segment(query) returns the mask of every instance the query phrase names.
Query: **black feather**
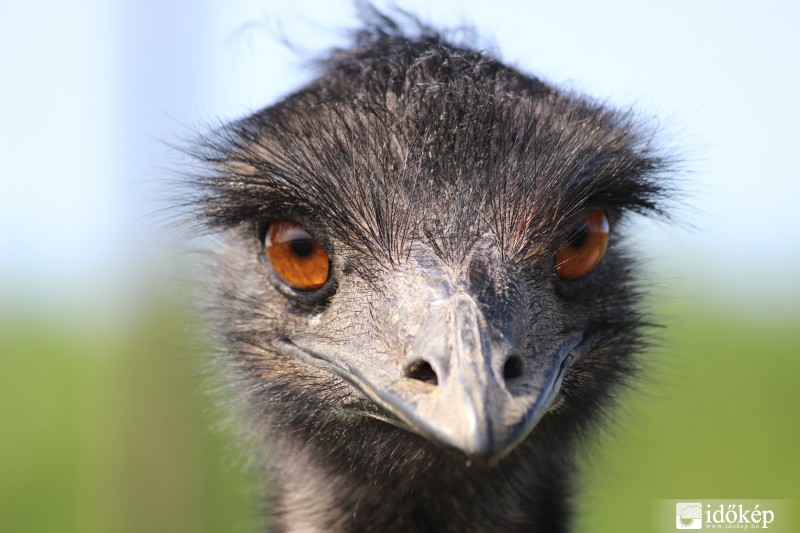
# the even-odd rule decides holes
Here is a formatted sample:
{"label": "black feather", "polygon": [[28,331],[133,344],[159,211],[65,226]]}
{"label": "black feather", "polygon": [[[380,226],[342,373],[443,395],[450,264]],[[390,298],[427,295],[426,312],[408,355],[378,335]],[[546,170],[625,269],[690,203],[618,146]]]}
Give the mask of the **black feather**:
{"label": "black feather", "polygon": [[[367,26],[355,33],[352,48],[334,50],[319,63],[320,77],[280,102],[204,136],[193,152],[211,171],[194,179],[196,216],[210,230],[220,232],[224,245],[217,252],[218,323],[228,346],[227,356],[251,397],[256,419],[260,421],[279,485],[303,490],[278,494],[274,503],[278,526],[314,524],[323,529],[359,531],[508,531],[564,531],[568,526],[572,453],[577,437],[594,424],[619,385],[636,371],[635,355],[646,344],[632,255],[614,241],[601,268],[588,280],[567,286],[553,279],[553,255],[586,209],[606,209],[615,224],[628,213],[660,215],[673,191],[668,177],[670,158],[651,145],[652,131],[638,123],[634,114],[610,109],[588,98],[563,91],[508,66],[487,53],[449,42],[442,34],[404,14],[405,25],[367,6],[363,11]],[[582,328],[596,341],[591,355],[576,364],[564,385],[562,405],[541,420],[532,437],[492,468],[478,468],[416,435],[373,418],[352,415],[361,412],[381,417],[378,409],[339,378],[307,366],[274,349],[272,339],[304,331],[311,315],[323,312],[331,302],[355,302],[356,313],[368,314],[382,294],[380,276],[410,258],[419,242],[429,246],[445,264],[457,267],[470,257],[475,243],[488,235],[496,241],[502,260],[517,269],[519,286],[548,288],[549,301],[528,300],[530,324],[551,321],[559,332]],[[336,285],[324,301],[288,301],[270,286],[257,234],[270,221],[285,218],[301,221],[342,260],[333,267],[371,280],[370,294]],[[356,315],[339,319],[328,340],[364,335]],[[309,478],[318,478],[320,497],[301,492],[315,485]],[[532,325],[529,344],[537,343]]]}

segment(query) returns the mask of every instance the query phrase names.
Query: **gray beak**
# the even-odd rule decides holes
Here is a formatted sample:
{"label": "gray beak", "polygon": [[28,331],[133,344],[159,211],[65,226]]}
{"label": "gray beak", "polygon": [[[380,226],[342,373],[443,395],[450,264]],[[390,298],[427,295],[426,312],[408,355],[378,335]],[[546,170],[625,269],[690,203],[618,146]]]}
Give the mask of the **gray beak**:
{"label": "gray beak", "polygon": [[434,441],[460,450],[471,458],[490,459],[502,457],[525,439],[550,406],[560,390],[562,379],[573,358],[572,351],[581,339],[568,341],[553,352],[543,357],[524,358],[515,352],[514,343],[503,340],[496,342],[490,338],[487,324],[473,299],[464,293],[453,296],[443,305],[438,317],[421,330],[406,361],[403,378],[387,382],[365,374],[359,376],[365,393],[410,428]]}
{"label": "gray beak", "polygon": [[397,348],[390,350],[361,345],[332,347],[315,343],[309,339],[293,339],[290,346],[282,340],[281,350],[290,349],[318,366],[325,366],[353,384],[381,409],[367,414],[417,433],[436,443],[459,450],[471,459],[486,463],[501,458],[526,438],[557,397],[565,374],[574,357],[574,351],[581,341],[581,336],[546,343],[538,350],[525,347],[524,306],[506,302],[499,308],[491,308],[463,287],[441,282],[425,284],[414,294],[406,294],[387,305],[384,333]]}

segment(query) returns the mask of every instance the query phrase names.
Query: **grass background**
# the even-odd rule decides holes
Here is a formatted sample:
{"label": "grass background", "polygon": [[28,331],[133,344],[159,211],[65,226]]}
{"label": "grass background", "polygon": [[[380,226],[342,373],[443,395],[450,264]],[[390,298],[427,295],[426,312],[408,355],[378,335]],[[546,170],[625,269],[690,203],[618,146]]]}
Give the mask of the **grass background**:
{"label": "grass background", "polygon": [[[150,312],[112,332],[68,327],[65,322],[7,313],[0,321],[0,532],[254,531],[257,524],[258,505],[256,479],[248,472],[232,435],[219,427],[222,416],[208,393],[209,381],[203,377],[203,356],[193,344],[184,314],[174,308],[154,304]],[[584,452],[577,531],[651,531],[654,505],[656,499],[765,498],[800,499],[800,428],[797,411],[800,404],[799,314],[785,313],[764,320],[730,308],[708,304],[704,307],[660,307],[657,314],[669,317],[663,345],[647,354],[651,369],[646,379],[622,397],[613,421]]]}

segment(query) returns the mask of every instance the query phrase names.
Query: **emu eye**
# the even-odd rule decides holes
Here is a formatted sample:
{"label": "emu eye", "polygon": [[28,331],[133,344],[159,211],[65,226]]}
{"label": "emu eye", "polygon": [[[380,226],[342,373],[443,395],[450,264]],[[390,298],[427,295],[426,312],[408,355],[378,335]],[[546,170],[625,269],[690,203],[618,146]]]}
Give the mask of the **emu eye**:
{"label": "emu eye", "polygon": [[285,283],[292,288],[299,291],[312,291],[321,287],[325,284],[329,277],[330,265],[329,257],[313,236],[296,223],[285,219],[272,222],[267,229],[265,240],[266,253],[275,274]]}
{"label": "emu eye", "polygon": [[609,236],[609,225],[606,213],[602,210],[593,210],[585,213],[581,222],[574,228],[567,241],[556,253],[556,270],[559,277],[565,280],[575,280],[588,275],[599,263],[606,252]]}

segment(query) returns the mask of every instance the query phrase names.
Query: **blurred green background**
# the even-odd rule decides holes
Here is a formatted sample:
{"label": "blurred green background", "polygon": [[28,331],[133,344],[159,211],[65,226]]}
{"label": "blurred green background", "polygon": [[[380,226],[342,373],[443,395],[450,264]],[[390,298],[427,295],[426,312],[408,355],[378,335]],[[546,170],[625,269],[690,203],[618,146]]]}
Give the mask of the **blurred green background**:
{"label": "blurred green background", "polygon": [[[231,3],[78,0],[41,9],[37,4],[0,0],[0,414],[0,532],[253,531],[258,525],[260,483],[214,392],[218,386],[209,372],[202,320],[190,312],[193,291],[184,270],[194,259],[175,248],[181,237],[168,201],[175,177],[192,170],[171,145],[270,103],[310,78],[304,62],[324,48],[343,42],[340,30],[355,24],[352,3],[243,0]],[[617,106],[633,106],[645,122],[657,122],[660,142],[677,149],[685,198],[676,200],[677,226],[637,222],[630,227],[633,246],[645,259],[645,278],[654,291],[650,303],[661,341],[645,355],[649,372],[620,398],[611,423],[583,450],[578,531],[651,531],[656,499],[787,499],[797,507],[800,497],[800,230],[796,213],[800,177],[796,162],[800,36],[796,30],[800,3],[680,2],[648,7],[636,1],[542,3],[406,0],[396,4],[442,26],[473,23],[486,44],[513,64]],[[279,43],[285,34],[295,48]]]}
{"label": "blurred green background", "polygon": [[0,494],[0,532],[253,531],[258,509],[244,464],[232,435],[221,426],[225,415],[214,403],[208,391],[212,383],[196,345],[185,336],[187,315],[176,308],[159,307],[156,301],[147,316],[136,318],[124,328],[97,332],[67,327],[61,322],[34,317],[4,316],[0,322]]}

